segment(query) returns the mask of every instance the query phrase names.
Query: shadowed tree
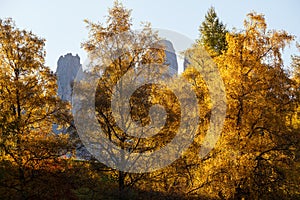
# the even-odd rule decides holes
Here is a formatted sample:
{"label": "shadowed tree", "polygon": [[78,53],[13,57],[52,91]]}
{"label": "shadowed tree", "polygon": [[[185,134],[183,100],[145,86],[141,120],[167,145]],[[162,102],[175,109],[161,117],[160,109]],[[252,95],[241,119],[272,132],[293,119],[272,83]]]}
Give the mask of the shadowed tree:
{"label": "shadowed tree", "polygon": [[56,78],[49,68],[44,65],[44,61],[45,53],[44,48],[45,40],[38,37],[31,32],[24,30],[19,30],[11,19],[0,20],[0,157],[1,173],[0,178],[1,196],[4,198],[21,199],[38,198],[38,192],[35,192],[35,187],[39,187],[41,183],[36,182],[45,171],[60,169],[60,164],[59,157],[65,154],[68,150],[68,144],[67,135],[55,135],[52,131],[52,123],[65,124],[67,119],[66,105],[60,101],[56,94]]}

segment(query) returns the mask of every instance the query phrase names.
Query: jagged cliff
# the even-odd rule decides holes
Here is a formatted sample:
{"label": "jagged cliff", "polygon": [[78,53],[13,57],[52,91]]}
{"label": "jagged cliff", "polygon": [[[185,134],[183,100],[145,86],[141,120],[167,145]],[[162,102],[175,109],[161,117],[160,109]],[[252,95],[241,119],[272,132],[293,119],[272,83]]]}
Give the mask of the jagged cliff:
{"label": "jagged cliff", "polygon": [[57,64],[56,74],[57,78],[58,91],[57,92],[59,97],[63,100],[71,102],[72,96],[72,86],[73,82],[76,77],[77,73],[82,70],[82,66],[80,63],[80,58],[78,55],[74,56],[70,53],[69,53],[64,56],[61,56],[58,61]]}
{"label": "jagged cliff", "polygon": [[164,46],[165,44],[166,50],[165,48],[166,59],[165,63],[169,66],[169,72],[168,72],[170,76],[173,76],[178,74],[178,66],[177,57],[175,51],[175,50],[171,41],[167,40],[161,40]]}
{"label": "jagged cliff", "polygon": [[[71,102],[72,96],[72,86],[78,72],[82,73],[82,66],[80,63],[80,58],[78,55],[74,56],[70,53],[67,54],[63,56],[62,57],[61,55],[57,63],[57,67],[56,71],[58,90],[57,92],[59,97],[63,100]],[[166,64],[169,65],[169,72],[170,76],[175,76],[173,75],[178,74],[178,66],[177,57],[175,53],[175,50],[172,43],[170,41],[166,40],[162,40],[162,42],[166,47],[165,54],[166,52]]]}

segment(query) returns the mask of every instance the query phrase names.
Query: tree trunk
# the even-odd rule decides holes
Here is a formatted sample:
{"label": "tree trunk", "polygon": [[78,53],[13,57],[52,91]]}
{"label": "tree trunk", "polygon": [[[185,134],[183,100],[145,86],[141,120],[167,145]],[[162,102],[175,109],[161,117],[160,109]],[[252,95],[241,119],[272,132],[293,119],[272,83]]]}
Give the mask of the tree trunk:
{"label": "tree trunk", "polygon": [[125,172],[119,171],[118,173],[119,189],[119,200],[123,200],[125,199],[125,195],[124,191],[125,189]]}

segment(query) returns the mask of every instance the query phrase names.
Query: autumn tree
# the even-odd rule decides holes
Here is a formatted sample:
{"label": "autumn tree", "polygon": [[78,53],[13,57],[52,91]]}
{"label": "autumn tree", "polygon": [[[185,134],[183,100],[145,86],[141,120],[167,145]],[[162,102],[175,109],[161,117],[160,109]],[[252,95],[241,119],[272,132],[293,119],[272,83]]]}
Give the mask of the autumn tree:
{"label": "autumn tree", "polygon": [[[296,55],[292,56],[292,64],[293,74],[293,78],[296,82],[298,85],[300,82],[300,57],[299,55]],[[298,44],[296,45],[298,49],[299,52],[300,50],[300,44],[296,43]]]}
{"label": "autumn tree", "polygon": [[[300,58],[299,54],[300,50],[300,45],[297,43],[296,45],[298,50],[297,54],[292,56],[292,71],[293,69],[292,79],[294,82],[294,89],[296,93],[295,104],[296,104],[294,112],[289,118],[290,122],[291,125],[292,123],[293,128],[299,131],[300,127]],[[289,177],[294,180],[295,184],[294,191],[300,191],[299,186],[297,186],[297,184],[299,185],[300,179],[298,175],[296,175],[300,173],[300,149],[298,144],[295,149],[296,153],[295,154],[295,160],[296,162],[292,171],[291,169]],[[300,142],[299,141],[300,134],[299,134],[298,135],[298,140],[296,141]]]}
{"label": "autumn tree", "polygon": [[39,190],[45,182],[36,181],[44,174],[50,170],[62,170],[59,158],[68,151],[68,146],[67,135],[55,135],[52,131],[52,123],[62,124],[66,122],[67,116],[65,111],[66,105],[60,101],[56,94],[56,77],[44,63],[45,53],[44,46],[46,41],[40,38],[29,31],[18,29],[11,19],[0,20],[0,175],[0,185],[1,197],[9,199],[20,199],[39,198],[46,190]]}
{"label": "autumn tree", "polygon": [[200,36],[198,43],[204,46],[206,49],[213,57],[221,54],[227,49],[226,34],[228,31],[226,30],[226,26],[222,23],[218,17],[214,7],[211,7],[205,16],[205,20],[204,20],[199,28]]}
{"label": "autumn tree", "polygon": [[[149,108],[153,105],[162,102],[167,104],[167,100],[160,100],[156,97],[156,102],[151,101],[150,96],[155,97],[155,91],[160,89],[161,93],[166,92],[164,88],[154,84],[147,84],[137,89],[130,98],[130,113],[124,114],[124,104],[121,103],[111,106],[113,99],[115,90],[121,94],[128,92],[128,87],[131,83],[126,85],[126,74],[134,73],[129,78],[129,82],[133,81],[143,81],[143,78],[140,79],[136,78],[139,74],[146,72],[143,67],[151,64],[159,66],[154,69],[150,69],[148,75],[149,80],[156,76],[154,72],[168,69],[161,66],[164,66],[165,57],[164,48],[157,34],[152,31],[149,24],[145,24],[141,31],[137,32],[132,29],[130,10],[124,8],[122,4],[116,1],[113,7],[109,9],[109,13],[105,26],[99,23],[94,23],[86,20],[89,30],[89,39],[83,43],[83,48],[88,52],[91,63],[87,68],[86,73],[99,78],[95,100],[97,119],[102,129],[105,136],[112,144],[117,146],[127,152],[141,152],[157,148],[157,143],[160,144],[158,138],[152,138],[151,142],[146,142],[145,138],[129,136],[128,130],[134,121],[142,125],[146,125],[150,122],[149,113]],[[121,200],[127,196],[123,194],[129,187],[134,185],[136,180],[143,178],[144,174],[131,174],[117,169],[115,176],[118,182],[120,195]],[[110,160],[116,164],[127,161],[124,155],[118,156],[110,152]],[[89,83],[84,84],[82,80],[80,85],[82,86],[84,95],[84,87],[88,87]],[[123,114],[117,115],[112,114],[114,110]],[[118,119],[122,124],[115,123]]]}
{"label": "autumn tree", "polygon": [[[295,90],[297,94],[297,99],[296,104],[297,102],[297,108],[293,117],[293,122],[296,127],[300,127],[300,124],[296,122],[299,122],[300,113],[299,109],[300,107],[299,102],[300,96],[300,56],[298,55],[293,55],[292,58],[292,71],[293,69],[292,79],[294,80],[295,84]],[[297,42],[297,46],[299,53],[300,51],[300,46]]]}
{"label": "autumn tree", "polygon": [[295,94],[291,80],[283,67],[281,51],[294,37],[283,31],[267,31],[267,27],[263,14],[250,13],[245,21],[245,31],[241,33],[229,33],[226,37],[228,48],[225,53],[215,58],[225,84],[227,96],[227,116],[222,135],[215,149],[200,163],[200,173],[205,175],[199,175],[198,186],[190,191],[201,191],[211,194],[213,198],[230,199],[250,198],[255,199],[260,198],[264,199],[277,198],[273,195],[293,198],[296,183],[287,177],[290,169],[295,163],[295,150],[297,143],[297,131],[289,124],[287,119],[294,110]]}

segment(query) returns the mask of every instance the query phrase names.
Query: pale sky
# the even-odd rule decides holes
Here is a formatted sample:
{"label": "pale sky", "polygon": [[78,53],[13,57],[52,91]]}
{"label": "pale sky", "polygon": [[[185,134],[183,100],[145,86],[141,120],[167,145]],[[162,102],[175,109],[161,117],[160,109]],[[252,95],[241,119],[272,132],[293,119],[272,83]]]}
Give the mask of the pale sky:
{"label": "pale sky", "polygon": [[[234,27],[238,29],[243,29],[243,21],[248,13],[252,11],[265,14],[266,19],[269,29],[285,30],[297,37],[296,40],[300,42],[300,0],[251,0],[246,1],[240,0],[172,0],[120,0],[127,8],[132,9],[132,15],[134,28],[140,28],[140,22],[151,22],[153,28],[160,28],[167,29],[178,32],[194,40],[199,36],[198,28],[202,21],[209,7],[214,6],[219,17],[222,21],[230,29]],[[83,41],[87,40],[88,31],[85,27],[84,19],[88,19],[95,22],[99,21],[104,23],[108,10],[113,4],[113,0],[9,0],[0,0],[0,19],[9,17],[13,18],[19,28],[24,28],[32,31],[39,36],[47,40],[46,45],[47,56],[46,57],[46,63],[54,72],[56,69],[57,61],[60,56],[68,53],[77,54],[81,57],[81,64],[85,60],[86,54],[80,46]],[[292,48],[286,50],[284,55],[285,63],[289,64],[291,54],[300,54],[292,45]]]}

